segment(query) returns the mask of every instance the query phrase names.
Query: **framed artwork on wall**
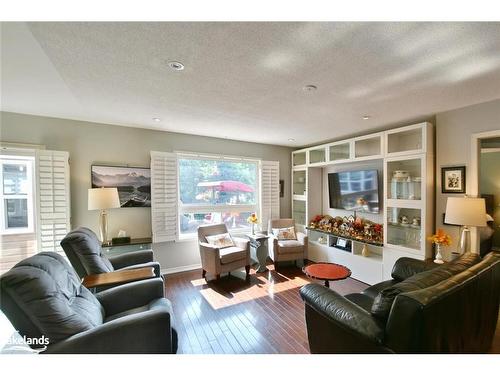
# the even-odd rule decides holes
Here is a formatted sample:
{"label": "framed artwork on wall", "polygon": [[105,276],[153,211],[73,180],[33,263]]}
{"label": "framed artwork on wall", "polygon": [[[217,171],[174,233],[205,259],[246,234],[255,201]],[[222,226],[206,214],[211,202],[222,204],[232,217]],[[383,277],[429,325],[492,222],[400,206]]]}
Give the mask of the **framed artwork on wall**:
{"label": "framed artwork on wall", "polygon": [[464,194],[466,190],[466,181],[465,166],[461,166],[457,167],[441,167],[441,179],[442,193],[446,194],[455,193],[459,193]]}
{"label": "framed artwork on wall", "polygon": [[280,196],[281,198],[284,197],[284,180],[279,180],[280,188]]}
{"label": "framed artwork on wall", "polygon": [[135,167],[109,166],[107,165],[91,165],[91,178],[92,188],[107,187],[116,187],[118,191],[121,207],[151,207],[151,177],[149,168]]}

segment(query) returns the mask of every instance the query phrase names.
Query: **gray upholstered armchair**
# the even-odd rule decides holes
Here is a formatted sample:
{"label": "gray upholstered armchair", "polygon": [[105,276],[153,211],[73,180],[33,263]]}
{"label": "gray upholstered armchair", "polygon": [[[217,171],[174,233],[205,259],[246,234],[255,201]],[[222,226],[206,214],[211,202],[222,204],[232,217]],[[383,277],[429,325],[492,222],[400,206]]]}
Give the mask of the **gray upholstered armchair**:
{"label": "gray upholstered armchair", "polygon": [[152,250],[142,250],[123,254],[108,258],[103,254],[101,244],[95,233],[90,229],[83,227],[79,227],[69,232],[61,242],[61,245],[66,255],[79,276],[82,278],[88,275],[110,272],[118,270],[148,267],[153,267],[156,276],[161,277],[160,264],[153,261],[153,254]]}
{"label": "gray upholstered armchair", "polygon": [[[276,270],[278,267],[278,262],[283,261],[290,261],[303,260],[307,259],[308,253],[308,236],[301,232],[298,232],[296,228],[294,219],[275,219],[273,220],[269,220],[268,230],[269,240],[269,255],[275,265]],[[297,238],[296,240],[280,240],[275,236],[273,234],[272,229],[288,228],[294,226]]]}
{"label": "gray upholstered armchair", "polygon": [[215,275],[217,279],[220,279],[220,274],[244,267],[248,278],[251,262],[250,255],[250,244],[248,239],[233,237],[235,246],[220,248],[208,243],[206,237],[219,234],[229,233],[225,224],[216,224],[214,225],[199,226],[198,231],[199,248],[202,266],[202,277],[205,277],[207,272]]}
{"label": "gray upholstered armchair", "polygon": [[0,308],[21,335],[31,338],[47,338],[49,342],[44,353],[87,353],[91,354],[110,353],[175,353],[177,349],[177,334],[174,328],[172,308],[170,301],[164,298],[164,282],[159,278],[143,280],[112,288],[94,295],[82,285],[78,276],[68,262],[60,255],[54,252],[42,252],[20,262],[0,277]]}

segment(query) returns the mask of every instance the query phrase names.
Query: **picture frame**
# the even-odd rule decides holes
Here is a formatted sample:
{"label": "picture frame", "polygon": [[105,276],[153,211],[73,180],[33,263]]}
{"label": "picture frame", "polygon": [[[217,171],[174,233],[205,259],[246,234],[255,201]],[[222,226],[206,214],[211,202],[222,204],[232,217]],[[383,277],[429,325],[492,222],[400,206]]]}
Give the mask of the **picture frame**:
{"label": "picture frame", "polygon": [[464,194],[466,191],[466,166],[459,166],[457,167],[441,167],[441,190],[443,194]]}
{"label": "picture frame", "polygon": [[279,180],[280,190],[280,198],[283,198],[284,196],[284,180]]}
{"label": "picture frame", "polygon": [[118,191],[121,207],[151,207],[151,175],[150,168],[144,167],[137,167],[109,165],[91,164],[91,188],[108,187],[116,187]]}

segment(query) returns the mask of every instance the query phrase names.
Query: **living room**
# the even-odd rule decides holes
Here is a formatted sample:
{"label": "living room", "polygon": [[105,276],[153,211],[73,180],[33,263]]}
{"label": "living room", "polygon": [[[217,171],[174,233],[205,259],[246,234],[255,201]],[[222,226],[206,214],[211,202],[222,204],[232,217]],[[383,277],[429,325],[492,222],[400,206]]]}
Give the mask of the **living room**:
{"label": "living room", "polygon": [[[170,354],[168,362],[195,354],[229,354],[261,363],[270,357],[253,354],[296,354],[298,358],[322,358],[314,354],[448,354],[446,361],[464,357],[450,354],[487,354],[488,363],[500,354],[500,327],[498,323],[500,262],[500,66],[500,22],[458,22],[464,15],[443,22],[238,22],[214,18],[132,22],[130,17],[107,22],[72,22],[75,16],[52,17],[50,11],[44,20],[20,16],[1,23],[1,163],[2,197],[0,270],[2,323],[2,353],[71,354]],[[277,365],[287,356],[271,356]]]}

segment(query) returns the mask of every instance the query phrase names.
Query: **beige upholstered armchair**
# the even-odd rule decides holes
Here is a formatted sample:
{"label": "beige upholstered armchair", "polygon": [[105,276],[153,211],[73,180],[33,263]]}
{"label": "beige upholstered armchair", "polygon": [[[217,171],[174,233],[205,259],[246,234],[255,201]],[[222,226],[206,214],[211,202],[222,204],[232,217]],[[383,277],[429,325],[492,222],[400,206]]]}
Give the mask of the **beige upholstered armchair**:
{"label": "beige upholstered armchair", "polygon": [[206,237],[225,233],[229,233],[224,223],[213,225],[199,226],[198,231],[199,247],[202,266],[202,277],[205,278],[207,272],[216,275],[217,280],[220,279],[220,274],[244,267],[248,278],[249,275],[251,261],[250,254],[250,243],[248,239],[233,237],[234,246],[222,248],[209,244]]}
{"label": "beige upholstered armchair", "polygon": [[273,220],[269,220],[268,230],[269,240],[269,255],[275,265],[275,269],[278,269],[278,261],[295,261],[300,259],[303,260],[307,259],[308,243],[308,237],[303,233],[299,232],[295,229],[297,240],[278,240],[278,238],[273,235],[272,229],[295,227],[295,223],[294,219],[275,219]]}

